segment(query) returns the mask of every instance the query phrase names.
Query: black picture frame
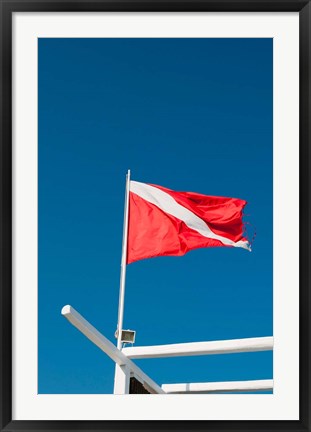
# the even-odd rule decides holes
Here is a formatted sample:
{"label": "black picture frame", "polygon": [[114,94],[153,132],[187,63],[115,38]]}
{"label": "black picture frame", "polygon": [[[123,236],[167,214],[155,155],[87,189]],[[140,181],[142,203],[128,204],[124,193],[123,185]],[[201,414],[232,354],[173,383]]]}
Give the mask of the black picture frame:
{"label": "black picture frame", "polygon": [[[1,86],[0,147],[1,175],[0,179],[1,227],[0,272],[1,278],[0,301],[1,315],[0,348],[0,400],[1,406],[0,419],[2,431],[65,431],[70,430],[83,431],[116,430],[122,431],[139,430],[165,431],[170,430],[192,430],[223,431],[240,430],[273,431],[280,430],[311,431],[310,413],[311,409],[310,392],[311,388],[310,361],[310,264],[310,146],[311,58],[310,54],[311,40],[310,28],[311,24],[311,10],[310,1],[300,0],[135,0],[95,0],[91,1],[79,0],[70,1],[52,0],[0,0],[1,40]],[[300,72],[300,142],[299,155],[300,163],[299,170],[300,189],[299,193],[300,203],[300,226],[299,230],[300,250],[300,268],[299,321],[300,329],[299,340],[300,348],[299,379],[300,417],[298,421],[133,421],[12,421],[12,13],[17,12],[86,12],[102,11],[142,11],[146,12],[159,11],[198,12],[202,11],[219,12],[299,12]]]}

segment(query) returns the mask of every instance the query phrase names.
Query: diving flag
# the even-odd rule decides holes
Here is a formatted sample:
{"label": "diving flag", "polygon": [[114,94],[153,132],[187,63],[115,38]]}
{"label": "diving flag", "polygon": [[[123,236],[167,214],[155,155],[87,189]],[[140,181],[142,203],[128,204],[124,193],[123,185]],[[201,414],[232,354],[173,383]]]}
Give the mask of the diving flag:
{"label": "diving flag", "polygon": [[193,249],[207,247],[239,247],[250,250],[249,242],[243,235],[243,229],[242,212],[247,202],[241,199],[202,195],[198,193],[188,192],[178,192],[156,185],[130,181],[129,196],[129,212],[128,229],[127,260],[128,264],[138,260],[159,256],[180,256]]}

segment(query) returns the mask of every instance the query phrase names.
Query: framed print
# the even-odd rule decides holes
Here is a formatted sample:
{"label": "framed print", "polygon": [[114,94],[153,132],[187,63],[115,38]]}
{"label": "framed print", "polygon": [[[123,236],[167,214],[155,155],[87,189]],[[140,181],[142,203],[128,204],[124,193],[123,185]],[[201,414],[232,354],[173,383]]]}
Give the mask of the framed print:
{"label": "framed print", "polygon": [[309,339],[309,159],[310,5],[308,1],[274,1],[206,2],[52,2],[1,2],[2,41],[1,230],[1,430],[168,430],[173,429],[232,430],[310,430]]}

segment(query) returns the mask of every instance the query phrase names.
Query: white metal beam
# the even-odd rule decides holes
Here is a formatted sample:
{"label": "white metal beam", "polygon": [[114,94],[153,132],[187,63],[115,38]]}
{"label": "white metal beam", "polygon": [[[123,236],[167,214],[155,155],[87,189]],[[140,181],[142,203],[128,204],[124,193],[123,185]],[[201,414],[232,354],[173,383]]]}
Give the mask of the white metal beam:
{"label": "white metal beam", "polygon": [[63,307],[61,314],[74,326],[98,347],[104,352],[116,363],[120,366],[127,366],[130,371],[132,371],[139,376],[144,384],[155,393],[165,393],[165,391],[148,376],[111,342],[86,320],[71,306],[68,305]]}
{"label": "white metal beam", "polygon": [[222,354],[227,354],[245,352],[249,352],[273,350],[273,337],[261,337],[257,338],[251,338],[217,341],[199,342],[175,344],[150,346],[127,347],[122,349],[122,352],[129,358],[135,359],[144,358],[157,358],[164,357],[187,356],[201,355]]}
{"label": "white metal beam", "polygon": [[251,391],[268,390],[273,390],[273,380],[254,380],[252,381],[246,381],[224,382],[191,383],[177,384],[163,384],[162,387],[165,392],[170,394],[175,393],[194,393],[227,392]]}
{"label": "white metal beam", "polygon": [[129,394],[130,380],[130,370],[128,366],[126,365],[119,366],[117,363],[115,366],[114,388],[114,394]]}

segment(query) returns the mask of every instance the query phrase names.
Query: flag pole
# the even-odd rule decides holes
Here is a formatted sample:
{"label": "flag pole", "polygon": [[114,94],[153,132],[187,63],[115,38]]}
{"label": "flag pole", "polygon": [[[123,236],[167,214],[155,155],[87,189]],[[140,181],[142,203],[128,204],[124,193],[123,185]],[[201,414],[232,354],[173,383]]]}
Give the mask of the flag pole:
{"label": "flag pole", "polygon": [[128,170],[126,177],[125,203],[124,208],[123,238],[122,247],[121,269],[120,278],[120,283],[119,304],[118,313],[117,336],[117,348],[121,349],[122,342],[121,341],[123,322],[124,308],[125,286],[126,269],[127,253],[128,226],[129,214],[129,203],[130,181],[130,170]]}

